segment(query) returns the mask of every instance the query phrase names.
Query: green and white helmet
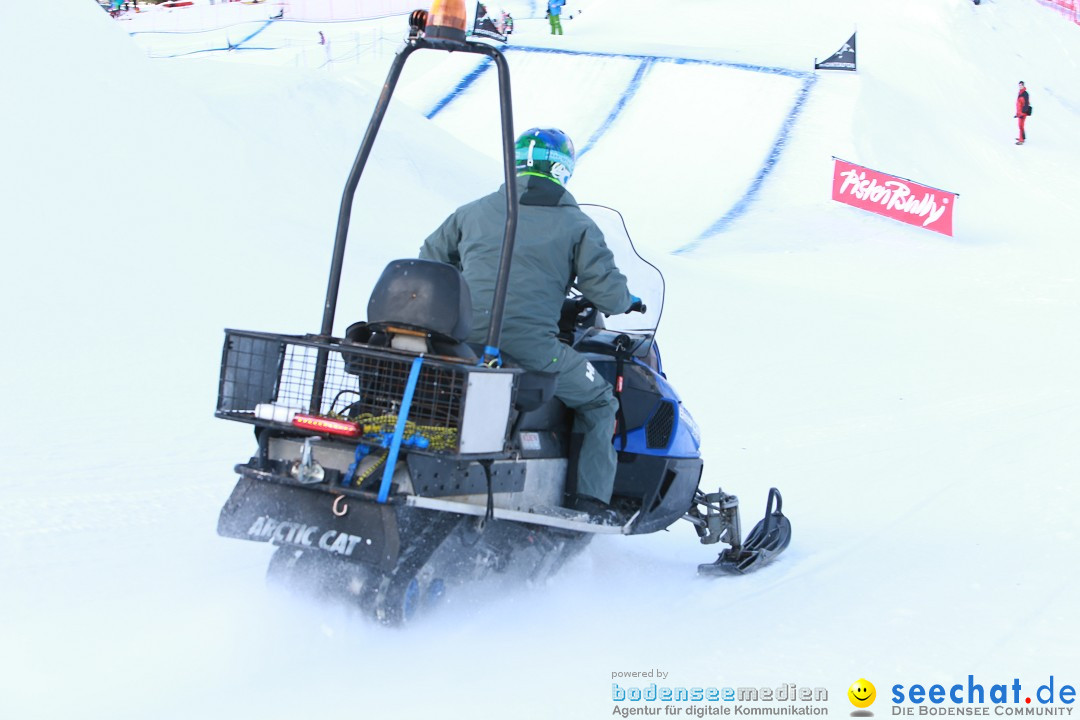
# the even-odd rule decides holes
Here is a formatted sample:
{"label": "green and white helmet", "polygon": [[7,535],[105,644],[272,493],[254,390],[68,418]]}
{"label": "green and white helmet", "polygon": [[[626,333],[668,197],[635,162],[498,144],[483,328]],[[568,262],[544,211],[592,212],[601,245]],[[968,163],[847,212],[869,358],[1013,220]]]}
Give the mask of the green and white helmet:
{"label": "green and white helmet", "polygon": [[573,174],[575,161],[575,151],[573,143],[563,131],[555,128],[532,128],[521,134],[517,139],[515,145],[516,168],[518,175],[535,175],[553,180],[561,185],[565,185]]}

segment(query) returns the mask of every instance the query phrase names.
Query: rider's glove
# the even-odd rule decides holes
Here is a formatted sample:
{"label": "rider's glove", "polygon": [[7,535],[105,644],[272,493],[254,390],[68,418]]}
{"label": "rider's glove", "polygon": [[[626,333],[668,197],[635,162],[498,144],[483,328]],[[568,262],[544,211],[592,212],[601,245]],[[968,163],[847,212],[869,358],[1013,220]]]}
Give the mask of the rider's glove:
{"label": "rider's glove", "polygon": [[631,304],[627,310],[626,313],[637,312],[643,313],[646,311],[646,307],[642,301],[641,298],[635,295],[631,295]]}

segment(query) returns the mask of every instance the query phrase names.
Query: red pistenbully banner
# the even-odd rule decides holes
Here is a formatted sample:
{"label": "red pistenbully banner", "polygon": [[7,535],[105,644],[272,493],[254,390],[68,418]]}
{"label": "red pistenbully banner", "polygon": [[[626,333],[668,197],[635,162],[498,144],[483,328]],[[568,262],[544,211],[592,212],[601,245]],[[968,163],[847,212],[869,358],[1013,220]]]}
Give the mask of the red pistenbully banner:
{"label": "red pistenbully banner", "polygon": [[842,160],[834,157],[834,172],[831,199],[865,210],[950,236],[953,236],[953,209],[957,194],[923,185]]}

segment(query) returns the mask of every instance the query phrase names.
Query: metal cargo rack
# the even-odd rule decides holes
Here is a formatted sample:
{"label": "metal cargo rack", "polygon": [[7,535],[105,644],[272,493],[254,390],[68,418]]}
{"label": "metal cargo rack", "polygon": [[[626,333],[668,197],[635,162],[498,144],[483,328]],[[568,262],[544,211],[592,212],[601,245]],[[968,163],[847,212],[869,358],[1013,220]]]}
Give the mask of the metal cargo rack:
{"label": "metal cargo rack", "polygon": [[[221,364],[216,417],[261,425],[317,433],[312,427],[294,422],[297,417],[353,422],[359,426],[356,442],[385,445],[397,426],[403,405],[408,405],[405,430],[406,444],[418,451],[473,455],[503,453],[517,370],[476,366],[451,358],[353,344],[341,340],[227,329]],[[319,373],[319,363],[325,364],[325,372]],[[324,379],[317,386],[316,379],[321,373]]]}

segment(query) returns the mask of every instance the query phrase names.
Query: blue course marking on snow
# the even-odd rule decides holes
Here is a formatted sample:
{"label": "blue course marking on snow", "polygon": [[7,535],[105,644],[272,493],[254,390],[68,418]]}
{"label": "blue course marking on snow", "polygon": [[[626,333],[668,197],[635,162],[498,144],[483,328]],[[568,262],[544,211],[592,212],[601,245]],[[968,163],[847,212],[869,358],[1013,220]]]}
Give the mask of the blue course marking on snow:
{"label": "blue course marking on snow", "polygon": [[615,53],[580,51],[564,49],[514,45],[504,46],[504,51],[519,51],[552,54],[560,54],[592,57],[605,59],[616,58],[639,60],[651,60],[657,62],[672,62],[678,64],[697,64],[731,68],[802,78],[813,76],[813,73],[785,68],[733,62],[728,61],[630,53]]}
{"label": "blue course marking on snow", "polygon": [[246,20],[209,29],[195,30],[159,30],[137,31],[130,32],[129,35],[133,37],[137,35],[180,35],[201,34],[214,33],[243,25],[249,25],[260,21]]}
{"label": "blue course marking on snow", "polygon": [[[264,31],[277,21],[271,19],[266,21],[249,35],[235,43],[227,38],[225,47],[206,48],[201,50],[181,52],[170,55],[154,55],[154,59],[166,59],[183,57],[200,53],[211,52],[241,50],[273,50],[281,48],[265,47],[240,47],[245,43],[249,41]],[[182,32],[160,33],[142,32],[144,33],[131,33],[132,36],[136,34],[191,34]],[[197,32],[217,32],[221,29],[216,29],[209,31],[194,31]],[[235,25],[248,24],[250,23],[238,23]]]}
{"label": "blue course marking on snow", "polygon": [[[605,53],[511,45],[504,47],[504,51],[574,55],[599,58],[618,58],[639,60],[641,64],[606,119],[578,154],[579,157],[595,146],[614,123],[638,90],[647,72],[657,62],[668,62],[679,64],[701,64],[784,76],[802,80],[802,85],[795,103],[785,119],[764,163],[743,195],[728,212],[710,226],[693,241],[675,250],[672,254],[685,254],[693,251],[705,240],[726,230],[735,220],[746,212],[779,159],[780,154],[817,78],[814,73],[785,68],[715,60],[621,53]],[[490,58],[485,58],[486,62],[468,75],[425,116],[432,119],[473,84],[490,65]]]}
{"label": "blue course marking on snow", "polygon": [[492,66],[493,62],[490,57],[484,57],[480,65],[468,74],[445,96],[434,105],[434,107],[424,116],[429,120],[433,118],[447,106],[451,102],[466,90],[485,72]]}
{"label": "blue course marking on snow", "polygon": [[[357,23],[375,20],[380,20],[395,17],[407,17],[409,13],[390,13],[382,15],[353,19],[332,20],[334,19],[319,20],[278,18],[270,18],[269,21],[280,25],[298,23],[324,25]],[[255,20],[245,20],[208,29],[194,30],[155,30],[133,31],[128,34],[133,37],[139,35],[181,35],[213,33],[242,25],[252,24],[261,21]]]}
{"label": "blue course marking on snow", "polygon": [[786,143],[797,117],[809,96],[810,90],[816,81],[816,75],[807,73],[795,103],[785,119],[765,161],[741,199],[735,203],[729,211],[699,235],[696,239],[672,252],[677,255],[686,254],[697,249],[703,241],[724,231],[738,218],[745,213],[763,185],[765,180],[777,164],[781,152]]}
{"label": "blue course marking on snow", "polygon": [[184,52],[171,55],[151,56],[155,59],[171,59],[204,53],[231,51],[245,51],[254,50],[263,51],[276,50],[281,48],[267,47],[239,47],[231,45],[225,47],[211,48]]}
{"label": "blue course marking on snow", "polygon": [[259,34],[275,23],[273,19],[266,21],[263,25],[237,43],[233,44],[233,47],[239,47]]}
{"label": "blue course marking on snow", "polygon": [[596,143],[610,128],[639,89],[646,74],[654,62],[653,58],[642,59],[634,76],[605,120],[585,143],[577,157],[581,157],[594,147]]}

